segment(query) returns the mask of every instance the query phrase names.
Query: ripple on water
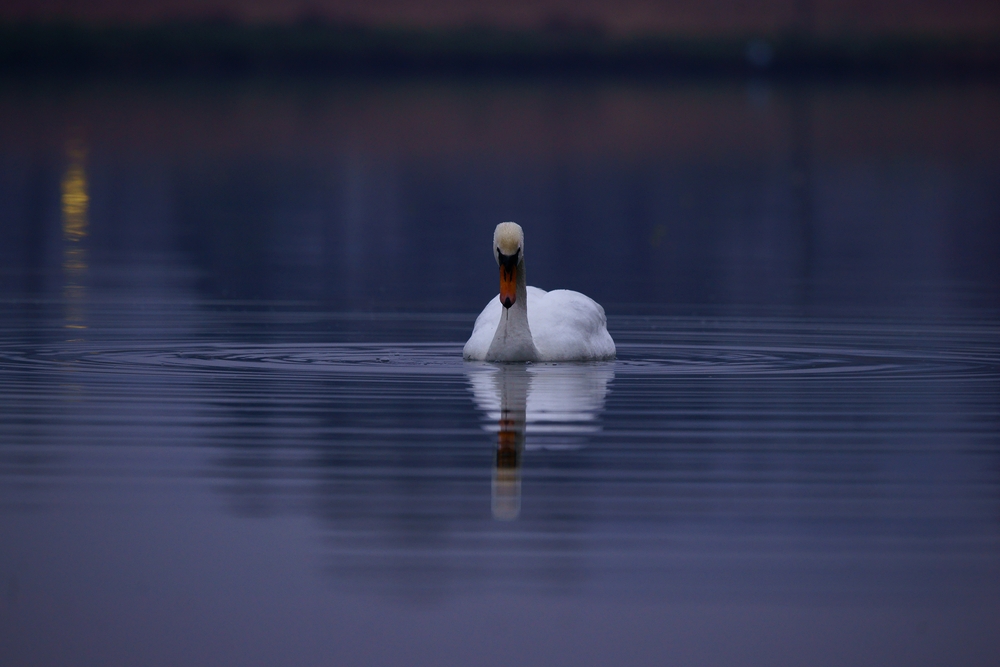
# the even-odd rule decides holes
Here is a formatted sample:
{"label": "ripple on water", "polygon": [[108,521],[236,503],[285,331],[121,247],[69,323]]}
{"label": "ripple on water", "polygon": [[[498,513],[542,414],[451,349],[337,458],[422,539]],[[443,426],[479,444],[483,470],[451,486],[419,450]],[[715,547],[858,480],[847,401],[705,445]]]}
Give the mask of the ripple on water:
{"label": "ripple on water", "polygon": [[295,373],[317,373],[341,375],[392,374],[459,374],[462,367],[461,346],[454,344],[413,344],[409,345],[363,344],[206,344],[192,343],[181,345],[120,347],[104,348],[97,346],[37,349],[29,352],[6,350],[0,354],[0,365],[7,367],[30,366],[37,368],[64,369],[69,365],[94,373],[129,372],[175,374],[180,373],[214,373],[223,374],[261,371]]}
{"label": "ripple on water", "polygon": [[[260,371],[291,374],[317,374],[330,376],[461,375],[470,364],[462,361],[460,343],[393,344],[335,343],[300,344],[266,343],[172,343],[163,345],[111,346],[76,343],[27,350],[13,346],[0,347],[0,370],[62,371],[71,366],[76,370],[97,373],[134,373],[153,374],[204,373],[230,374]],[[802,376],[831,379],[996,379],[1000,374],[1000,356],[996,347],[988,344],[912,348],[888,346],[883,339],[877,346],[861,346],[855,341],[819,344],[808,339],[794,343],[739,344],[731,342],[621,343],[614,371],[620,376],[649,376],[742,378]]]}
{"label": "ripple on water", "polygon": [[[372,575],[351,580],[378,582],[403,565],[422,575],[407,581],[425,581],[435,568],[460,580],[471,556],[489,565],[470,578],[493,582],[492,567],[516,580],[515,550],[526,572],[563,570],[576,560],[612,588],[630,580],[643,589],[657,576],[665,590],[674,584],[669,558],[702,562],[701,553],[744,568],[749,552],[763,561],[794,546],[803,573],[833,547],[872,570],[863,587],[881,586],[886,549],[924,561],[931,550],[961,558],[996,553],[996,396],[1000,380],[1000,338],[989,327],[959,329],[724,320],[713,321],[625,320],[615,330],[620,356],[614,363],[499,365],[461,361],[461,343],[304,343],[291,327],[282,343],[164,336],[155,340],[98,339],[37,345],[24,338],[0,343],[0,472],[11,503],[79,503],[74,484],[113,479],[205,479],[237,512],[302,511],[316,517],[336,565]],[[491,523],[499,515],[519,520],[512,530]],[[760,577],[752,571],[741,580],[753,591]],[[765,572],[781,582],[787,571],[780,565]],[[714,582],[716,571],[708,567],[701,582]],[[550,540],[567,537],[562,551]],[[846,581],[832,576],[830,591]]]}

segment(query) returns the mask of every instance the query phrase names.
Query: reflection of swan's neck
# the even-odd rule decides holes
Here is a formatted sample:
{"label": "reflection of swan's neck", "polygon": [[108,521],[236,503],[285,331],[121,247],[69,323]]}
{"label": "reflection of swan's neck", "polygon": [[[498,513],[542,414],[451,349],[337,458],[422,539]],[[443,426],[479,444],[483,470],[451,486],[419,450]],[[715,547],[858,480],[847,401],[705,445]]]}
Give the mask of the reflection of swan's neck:
{"label": "reflection of swan's neck", "polygon": [[504,308],[496,331],[486,356],[488,361],[534,361],[539,357],[533,341],[528,321],[527,309],[528,305],[523,256],[516,271],[516,299],[510,308]]}
{"label": "reflection of swan's neck", "polygon": [[520,473],[521,457],[524,446],[524,411],[512,417],[506,411],[500,421],[492,493],[492,511],[494,518],[507,521],[516,519],[520,511]]}
{"label": "reflection of swan's neck", "polygon": [[524,366],[504,366],[494,378],[498,383],[500,402],[499,426],[493,484],[492,503],[493,516],[500,520],[513,520],[518,517],[520,510],[520,474],[521,456],[524,449],[526,417],[526,402],[530,378]]}

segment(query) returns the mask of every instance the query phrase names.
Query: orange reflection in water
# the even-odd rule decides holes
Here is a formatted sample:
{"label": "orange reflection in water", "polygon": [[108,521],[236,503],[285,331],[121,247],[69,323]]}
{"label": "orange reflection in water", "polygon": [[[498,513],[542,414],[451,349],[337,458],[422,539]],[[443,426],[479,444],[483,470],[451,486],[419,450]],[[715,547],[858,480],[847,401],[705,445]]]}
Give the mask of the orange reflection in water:
{"label": "orange reflection in water", "polygon": [[66,151],[69,164],[61,182],[61,205],[64,248],[62,268],[64,281],[63,290],[65,309],[64,329],[86,329],[85,307],[86,291],[85,279],[88,268],[88,256],[84,241],[88,234],[88,215],[89,200],[87,178],[85,164],[86,152],[80,145],[70,144]]}
{"label": "orange reflection in water", "polygon": [[498,439],[492,493],[492,510],[494,518],[507,521],[516,519],[520,512],[520,497],[521,493],[520,466],[525,437],[525,414],[523,409],[519,411],[503,410],[499,425]]}

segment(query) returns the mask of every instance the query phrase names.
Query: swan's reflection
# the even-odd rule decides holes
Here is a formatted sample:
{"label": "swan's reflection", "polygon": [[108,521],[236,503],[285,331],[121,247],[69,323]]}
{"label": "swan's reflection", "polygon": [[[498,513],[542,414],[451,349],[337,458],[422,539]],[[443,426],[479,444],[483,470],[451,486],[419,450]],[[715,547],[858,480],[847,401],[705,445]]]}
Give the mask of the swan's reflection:
{"label": "swan's reflection", "polygon": [[515,520],[520,512],[520,466],[527,439],[531,438],[527,447],[571,447],[580,445],[585,435],[599,430],[597,415],[603,410],[609,383],[614,377],[614,362],[577,364],[467,364],[467,372],[475,403],[486,415],[485,430],[497,432],[497,447],[492,489],[492,511],[495,518],[501,520]]}

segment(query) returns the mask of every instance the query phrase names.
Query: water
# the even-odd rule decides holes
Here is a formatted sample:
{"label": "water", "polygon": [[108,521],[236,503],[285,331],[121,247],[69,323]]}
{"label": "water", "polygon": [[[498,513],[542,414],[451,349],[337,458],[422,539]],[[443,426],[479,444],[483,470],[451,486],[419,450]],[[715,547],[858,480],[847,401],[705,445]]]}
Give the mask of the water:
{"label": "water", "polygon": [[[1000,323],[998,90],[987,84],[841,84],[392,81],[324,81],[3,83],[0,200],[0,649],[4,664],[830,664],[993,664],[998,654],[1000,583]],[[505,365],[462,362],[460,351],[478,311],[497,290],[488,244],[493,224],[505,218],[524,224],[530,284],[581,289],[604,303],[620,354],[614,363]]]}

